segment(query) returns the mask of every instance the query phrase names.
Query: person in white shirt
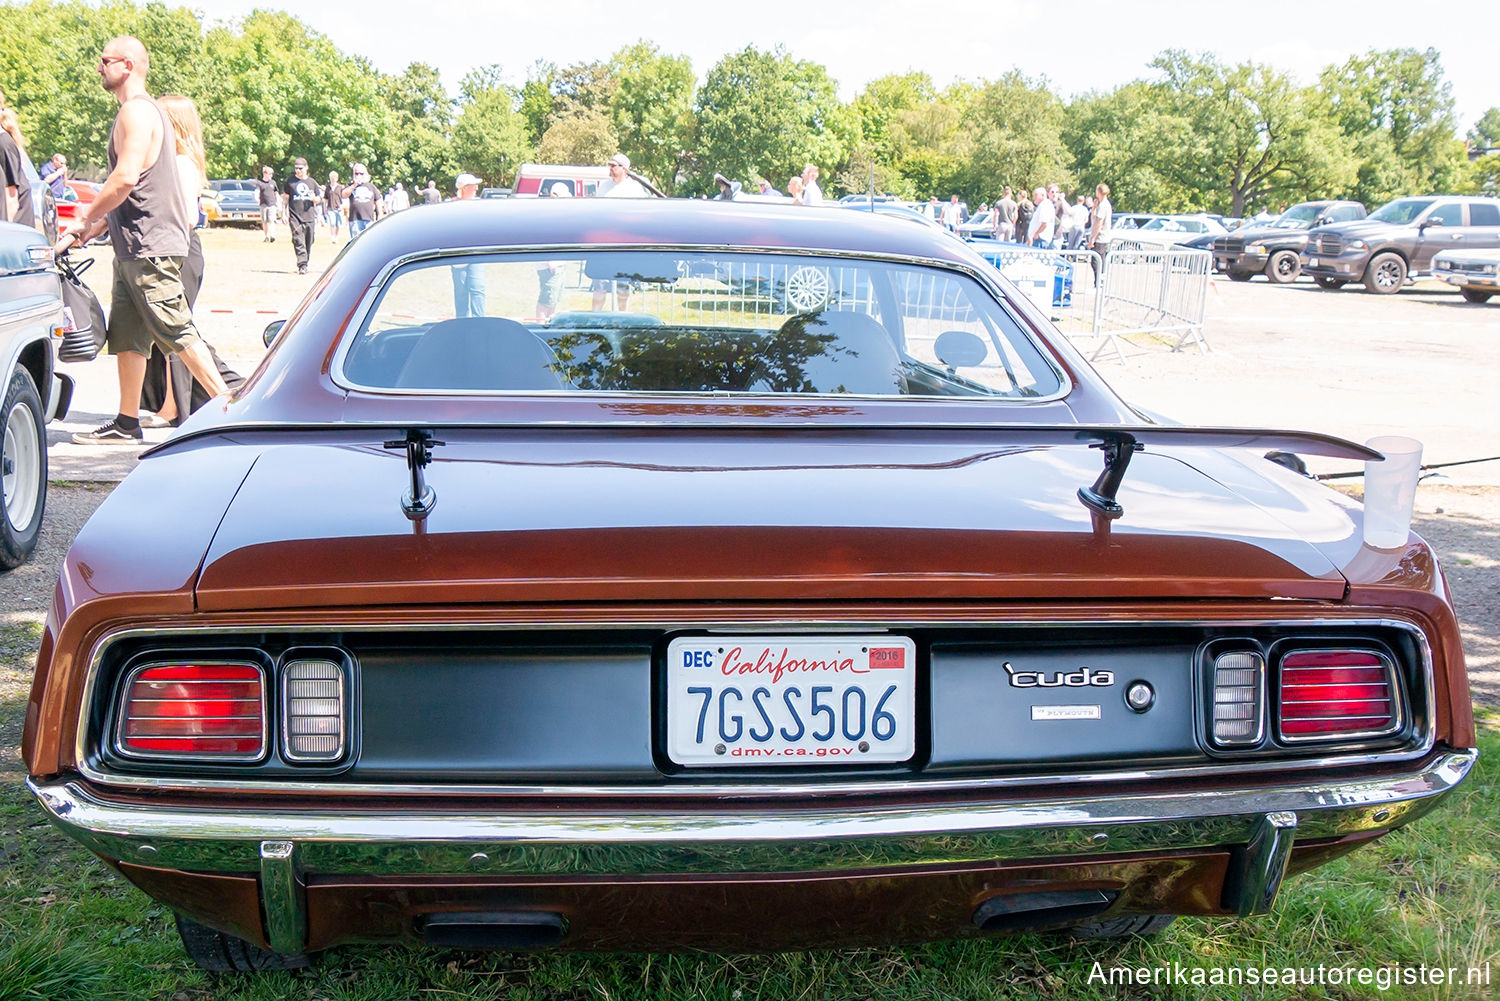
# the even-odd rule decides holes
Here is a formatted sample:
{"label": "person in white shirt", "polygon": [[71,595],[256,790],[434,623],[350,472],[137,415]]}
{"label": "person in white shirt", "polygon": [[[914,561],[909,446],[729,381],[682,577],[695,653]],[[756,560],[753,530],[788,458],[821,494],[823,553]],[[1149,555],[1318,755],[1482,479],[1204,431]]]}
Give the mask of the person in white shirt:
{"label": "person in white shirt", "polygon": [[619,197],[640,198],[651,197],[643,185],[629,174],[630,160],[624,153],[616,153],[608,162],[609,179],[600,188],[598,193],[600,197]]}
{"label": "person in white shirt", "polygon": [[1046,188],[1036,187],[1033,194],[1035,209],[1032,216],[1028,233],[1028,242],[1034,247],[1047,247],[1053,238],[1056,219],[1056,213],[1052,201],[1048,198]]}
{"label": "person in white shirt", "polygon": [[821,204],[823,200],[821,190],[816,180],[819,174],[819,169],[815,164],[807,163],[801,176],[803,183],[802,204],[812,206]]}
{"label": "person in white shirt", "polygon": [[[609,179],[599,188],[598,196],[613,198],[645,198],[652,197],[642,184],[629,175],[630,159],[623,153],[616,153],[608,162]],[[592,283],[592,309],[596,311],[603,310],[610,290],[614,290],[617,310],[623,312],[627,309],[628,301],[632,286],[631,281],[596,279]]]}
{"label": "person in white shirt", "polygon": [[958,194],[952,194],[950,201],[942,206],[940,223],[951,231],[956,231],[962,221]]}
{"label": "person in white shirt", "polygon": [[1090,209],[1083,194],[1079,194],[1074,205],[1070,209],[1070,229],[1071,237],[1067,245],[1067,249],[1078,249],[1084,246],[1089,236],[1090,214]]}

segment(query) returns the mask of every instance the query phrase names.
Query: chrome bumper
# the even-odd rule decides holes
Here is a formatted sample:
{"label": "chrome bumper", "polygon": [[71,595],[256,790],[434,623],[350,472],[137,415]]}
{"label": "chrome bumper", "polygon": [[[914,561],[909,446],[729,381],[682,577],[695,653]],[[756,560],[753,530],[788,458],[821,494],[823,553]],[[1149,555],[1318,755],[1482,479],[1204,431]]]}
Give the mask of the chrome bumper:
{"label": "chrome bumper", "polygon": [[1385,777],[1281,787],[943,805],[779,810],[774,807],[683,812],[474,812],[310,811],[263,813],[116,803],[100,797],[78,780],[27,783],[53,822],[98,855],[136,864],[198,872],[259,872],[269,940],[279,952],[300,949],[306,919],[299,890],[301,874],[457,875],[770,873],[818,872],[1026,858],[1031,859],[1228,847],[1239,849],[1231,902],[1244,915],[1269,909],[1295,839],[1329,838],[1397,827],[1426,813],[1468,774],[1476,759],[1475,750],[1436,753],[1411,772]]}
{"label": "chrome bumper", "polygon": [[1434,275],[1450,284],[1458,286],[1490,288],[1500,290],[1500,276],[1493,274],[1483,274],[1452,271],[1434,272]]}

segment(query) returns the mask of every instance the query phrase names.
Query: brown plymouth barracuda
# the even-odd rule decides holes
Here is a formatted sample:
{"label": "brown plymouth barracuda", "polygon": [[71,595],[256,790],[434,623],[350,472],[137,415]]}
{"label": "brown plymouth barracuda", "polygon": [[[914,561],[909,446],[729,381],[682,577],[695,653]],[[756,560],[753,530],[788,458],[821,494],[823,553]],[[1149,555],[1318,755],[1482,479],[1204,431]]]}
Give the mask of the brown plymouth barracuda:
{"label": "brown plymouth barracuda", "polygon": [[974,936],[1035,927],[1099,936],[1158,930],[1175,915],[1255,915],[1272,907],[1280,883],[1424,815],[1468,774],[1475,740],[1459,630],[1433,551],[1417,536],[1386,550],[1363,542],[1361,506],[1264,455],[1271,450],[1379,462],[1370,448],[1310,433],[1177,427],[1139,414],[1116,396],[1033,306],[969,248],[945,235],[858,212],[662,200],[443,205],[385,221],[350,246],[308,294],[246,385],[151,451],[97,511],[68,554],[42,643],[23,744],[32,790],[51,820],[176,913],[188,953],[207,969],[286,967],[342,942],[407,942],[512,948],[775,950]]}

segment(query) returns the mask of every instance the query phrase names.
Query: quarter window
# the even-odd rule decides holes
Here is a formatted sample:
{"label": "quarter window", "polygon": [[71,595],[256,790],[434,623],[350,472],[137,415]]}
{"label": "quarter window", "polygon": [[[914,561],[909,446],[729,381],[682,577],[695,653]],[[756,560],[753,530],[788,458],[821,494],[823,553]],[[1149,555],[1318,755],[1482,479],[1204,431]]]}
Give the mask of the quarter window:
{"label": "quarter window", "polygon": [[1483,202],[1474,202],[1469,204],[1470,224],[1474,226],[1500,226],[1500,207],[1493,203]]}

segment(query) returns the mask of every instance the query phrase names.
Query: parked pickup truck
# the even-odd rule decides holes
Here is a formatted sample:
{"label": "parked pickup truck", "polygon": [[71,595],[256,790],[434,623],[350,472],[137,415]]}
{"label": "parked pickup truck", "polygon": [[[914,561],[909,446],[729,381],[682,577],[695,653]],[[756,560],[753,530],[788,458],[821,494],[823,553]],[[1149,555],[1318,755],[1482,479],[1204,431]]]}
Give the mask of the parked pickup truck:
{"label": "parked pickup truck", "polygon": [[1313,276],[1320,288],[1336,289],[1350,283],[1363,283],[1367,292],[1388,295],[1399,291],[1409,280],[1429,273],[1434,255],[1449,249],[1480,249],[1500,247],[1500,198],[1431,195],[1399,198],[1386,204],[1363,221],[1319,226],[1310,231],[1301,258],[1302,270]]}
{"label": "parked pickup truck", "polygon": [[1268,223],[1243,227],[1213,241],[1214,269],[1237,281],[1248,281],[1257,274],[1263,274],[1273,283],[1287,283],[1295,280],[1301,272],[1300,254],[1307,242],[1309,230],[1316,226],[1361,220],[1366,217],[1366,209],[1360,202],[1323,200],[1306,202],[1295,205]]}

